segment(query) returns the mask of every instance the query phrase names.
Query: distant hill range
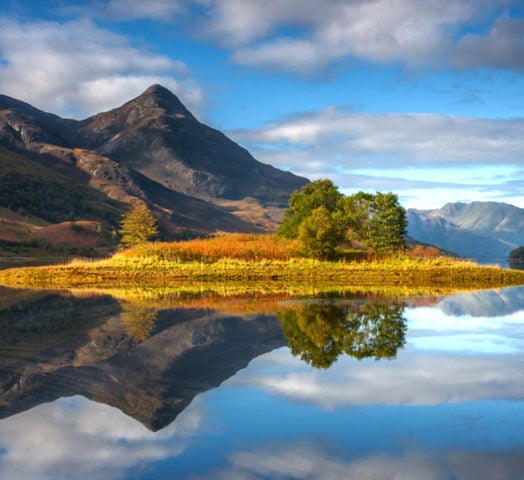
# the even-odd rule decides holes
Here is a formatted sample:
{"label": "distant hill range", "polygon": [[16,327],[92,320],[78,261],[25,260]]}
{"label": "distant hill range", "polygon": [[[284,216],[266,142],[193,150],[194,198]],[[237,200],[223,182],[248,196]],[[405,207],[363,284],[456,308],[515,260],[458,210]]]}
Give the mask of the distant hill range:
{"label": "distant hill range", "polygon": [[425,210],[409,209],[407,213],[408,221],[408,235],[421,242],[432,244],[461,256],[471,258],[483,263],[493,263],[506,264],[510,251],[524,244],[524,209],[503,203],[491,202],[474,202],[469,204],[463,203],[449,203],[439,209]]}
{"label": "distant hill range", "polygon": [[305,184],[308,180],[259,162],[246,150],[220,132],[198,121],[170,91],[159,85],[153,85],[140,96],[113,110],[95,115],[82,121],[67,119],[45,112],[19,100],[0,94],[0,217],[12,222],[11,229],[21,236],[17,226],[30,232],[40,230],[47,225],[81,220],[94,222],[106,229],[116,228],[122,214],[134,199],[145,201],[158,217],[164,239],[175,238],[183,232],[208,233],[218,231],[262,232],[275,230],[292,192]]}

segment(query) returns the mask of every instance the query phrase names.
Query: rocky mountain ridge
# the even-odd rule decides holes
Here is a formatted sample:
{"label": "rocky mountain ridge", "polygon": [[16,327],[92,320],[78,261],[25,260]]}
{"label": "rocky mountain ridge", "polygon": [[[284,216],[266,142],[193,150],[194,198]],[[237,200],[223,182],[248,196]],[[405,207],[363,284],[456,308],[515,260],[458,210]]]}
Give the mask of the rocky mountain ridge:
{"label": "rocky mountain ridge", "polygon": [[[111,199],[127,204],[137,199],[147,202],[161,221],[166,239],[171,238],[181,229],[190,229],[200,233],[219,231],[246,231],[258,232],[274,230],[292,192],[305,184],[308,180],[259,162],[246,150],[218,131],[198,121],[185,107],[175,95],[160,85],[153,85],[138,97],[115,109],[98,114],[81,121],[66,119],[40,110],[19,100],[0,94],[0,167],[6,155],[17,155],[50,171],[49,176],[59,173],[72,183],[98,190]],[[247,215],[246,211],[255,212],[255,204],[260,215]],[[27,170],[22,175],[31,175]]]}
{"label": "rocky mountain ridge", "polygon": [[510,251],[524,244],[524,209],[508,204],[496,202],[479,202],[465,203],[457,202],[447,204],[438,209],[426,210],[409,209],[407,213],[408,223],[408,235],[421,242],[430,243],[464,257],[470,258],[485,263],[498,263],[505,264]]}

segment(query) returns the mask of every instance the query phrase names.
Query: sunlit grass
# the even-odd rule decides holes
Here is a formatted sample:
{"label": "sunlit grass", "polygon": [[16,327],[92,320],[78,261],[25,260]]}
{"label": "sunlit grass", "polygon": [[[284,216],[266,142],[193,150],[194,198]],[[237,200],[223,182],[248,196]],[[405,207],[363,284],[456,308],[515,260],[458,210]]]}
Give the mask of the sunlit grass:
{"label": "sunlit grass", "polygon": [[343,260],[335,262],[312,260],[302,256],[300,242],[282,239],[267,235],[230,234],[209,239],[173,243],[161,242],[144,244],[118,253],[106,260],[96,261],[74,261],[66,265],[13,269],[0,271],[0,284],[25,287],[82,288],[111,288],[144,287],[159,288],[200,283],[219,285],[235,285],[236,290],[255,285],[273,291],[292,287],[309,288],[349,287],[354,286],[382,288],[386,287],[477,288],[492,288],[514,285],[524,285],[524,271],[510,270],[497,267],[480,266],[472,262],[444,257],[428,258],[419,258],[407,255],[399,255],[379,260]]}
{"label": "sunlit grass", "polygon": [[251,261],[270,260],[287,260],[301,256],[301,245],[299,241],[280,238],[271,235],[227,234],[205,239],[199,239],[177,242],[163,242],[145,243],[118,253],[113,257],[114,261],[131,258],[147,261],[196,262],[215,262],[225,259],[231,259]]}

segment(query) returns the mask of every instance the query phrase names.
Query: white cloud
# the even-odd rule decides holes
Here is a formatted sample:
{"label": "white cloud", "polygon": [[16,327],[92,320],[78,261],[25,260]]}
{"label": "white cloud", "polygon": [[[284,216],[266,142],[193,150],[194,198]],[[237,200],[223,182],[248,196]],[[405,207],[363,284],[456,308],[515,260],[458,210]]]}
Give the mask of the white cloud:
{"label": "white cloud", "polygon": [[302,114],[258,130],[230,132],[242,141],[278,151],[278,147],[303,150],[311,148],[318,159],[318,153],[324,153],[320,158],[329,158],[343,151],[346,160],[350,159],[352,167],[369,167],[370,159],[375,166],[399,166],[457,164],[480,164],[519,165],[524,154],[524,145],[521,140],[524,134],[524,120],[488,120],[465,117],[431,114],[368,114],[348,112],[333,108]]}
{"label": "white cloud", "polygon": [[482,67],[486,65],[496,67],[520,70],[524,69],[524,57],[522,54],[524,47],[524,19],[518,18],[500,17],[496,21],[488,33],[483,35],[479,34],[468,34],[462,38],[453,54],[453,65],[463,68],[469,68]]}
{"label": "white cloud", "polygon": [[311,0],[153,0],[144,3],[131,0],[95,1],[87,7],[68,7],[64,11],[98,18],[105,17],[122,21],[144,19],[172,23],[196,36],[209,40],[230,50],[232,61],[239,64],[289,72],[304,75],[323,73],[326,69],[340,61],[355,59],[381,64],[398,63],[412,67],[436,68],[454,65],[463,68],[489,67],[493,66],[520,70],[523,66],[521,52],[524,33],[523,20],[506,17],[506,7],[512,0],[464,0],[460,2],[432,0]]}
{"label": "white cloud", "polygon": [[335,2],[327,3],[321,0],[266,0],[262,1],[244,0],[196,0],[196,3],[204,3],[207,7],[207,17],[201,25],[199,34],[231,48],[241,47],[274,34],[276,29],[283,25],[302,26],[307,26],[316,22],[321,10],[325,16],[330,4],[339,3]]}
{"label": "white cloud", "polygon": [[[373,114],[357,113],[335,108],[327,109],[300,114],[255,130],[231,131],[229,135],[249,149],[257,159],[311,179],[330,178],[344,191],[367,189],[394,191],[407,199],[412,195],[419,198],[418,208],[422,208],[419,192],[436,208],[451,200],[475,201],[480,200],[506,201],[524,207],[521,191],[523,183],[521,166],[524,155],[524,119],[500,120],[433,114]],[[474,176],[471,169],[475,165]]]}
{"label": "white cloud", "polygon": [[3,60],[0,64],[0,92],[25,101],[45,110],[60,114],[79,117],[116,107],[140,93],[153,83],[160,83],[173,90],[189,108],[198,110],[202,103],[202,92],[190,77],[188,69],[183,63],[130,46],[125,38],[102,29],[86,19],[64,23],[50,22],[31,22],[21,23],[5,19],[0,21],[0,56]]}
{"label": "white cloud", "polygon": [[[466,0],[462,2],[445,2],[434,0],[356,0],[350,1],[314,0],[271,0],[263,2],[244,0],[201,0],[206,6],[207,17],[197,30],[199,35],[215,41],[232,50],[231,60],[240,64],[286,71],[303,75],[319,73],[336,62],[350,58],[362,59],[380,64],[400,63],[410,66],[447,66],[451,58],[462,66],[500,66],[513,69],[523,62],[518,54],[522,40],[521,21],[504,17],[505,2],[490,2],[486,0]],[[473,35],[462,33],[471,27],[476,27],[489,20],[493,15],[496,19],[490,31]]]}
{"label": "white cloud", "polygon": [[474,13],[471,2],[447,3],[425,0],[416,3],[405,0],[374,0],[372,1],[338,2],[324,2],[316,5],[309,10],[314,28],[303,38],[279,37],[260,44],[241,49],[233,55],[233,60],[243,64],[274,67],[303,73],[312,72],[342,58],[349,56],[368,60],[379,63],[387,63],[399,61],[416,65],[425,64],[449,48],[449,29],[458,27],[458,24],[472,17]]}

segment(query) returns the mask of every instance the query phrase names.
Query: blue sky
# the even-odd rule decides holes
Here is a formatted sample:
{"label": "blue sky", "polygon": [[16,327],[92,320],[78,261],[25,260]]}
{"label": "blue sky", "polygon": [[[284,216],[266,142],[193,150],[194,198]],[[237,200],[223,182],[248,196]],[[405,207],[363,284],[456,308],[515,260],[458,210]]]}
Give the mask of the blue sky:
{"label": "blue sky", "polygon": [[312,179],[329,177],[347,194],[357,191],[393,191],[407,208],[437,208],[451,201],[500,201],[524,207],[524,1],[501,0],[147,0],[38,1],[0,0],[0,92],[24,100],[44,110],[79,119],[120,105],[158,82],[173,91],[200,120],[222,131],[248,149],[257,159]]}

